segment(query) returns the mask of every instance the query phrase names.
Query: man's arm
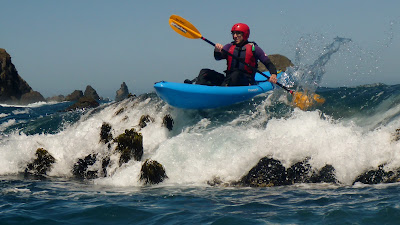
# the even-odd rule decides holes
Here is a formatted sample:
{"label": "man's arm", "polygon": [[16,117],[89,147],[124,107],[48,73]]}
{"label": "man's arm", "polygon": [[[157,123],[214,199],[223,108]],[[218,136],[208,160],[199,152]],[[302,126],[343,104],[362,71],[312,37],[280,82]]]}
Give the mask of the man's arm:
{"label": "man's arm", "polygon": [[217,43],[215,46],[214,54],[214,58],[217,60],[225,59],[227,58],[227,54],[224,51],[228,52],[231,45],[232,44],[228,44],[224,46],[221,46],[223,45]]}
{"label": "man's arm", "polygon": [[270,73],[271,75],[269,81],[273,83],[276,83],[277,81],[277,70],[275,66],[261,48],[256,45],[255,48],[255,56],[263,63]]}

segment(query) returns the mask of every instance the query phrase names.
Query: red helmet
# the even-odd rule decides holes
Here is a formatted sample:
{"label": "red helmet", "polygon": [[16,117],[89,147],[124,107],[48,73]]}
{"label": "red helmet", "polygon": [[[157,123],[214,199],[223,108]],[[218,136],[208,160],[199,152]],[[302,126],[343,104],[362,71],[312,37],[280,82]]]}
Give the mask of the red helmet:
{"label": "red helmet", "polygon": [[236,23],[238,24],[234,24],[231,30],[231,32],[237,31],[242,32],[243,32],[244,36],[244,39],[245,41],[249,38],[250,32],[249,26],[243,23]]}

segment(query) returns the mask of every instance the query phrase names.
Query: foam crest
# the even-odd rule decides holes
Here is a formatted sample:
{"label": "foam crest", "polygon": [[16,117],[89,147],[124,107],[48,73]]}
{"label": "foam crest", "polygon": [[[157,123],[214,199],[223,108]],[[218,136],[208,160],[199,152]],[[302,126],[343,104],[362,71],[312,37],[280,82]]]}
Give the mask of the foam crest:
{"label": "foam crest", "polygon": [[9,127],[15,124],[16,124],[16,120],[15,119],[11,119],[9,120],[8,120],[0,124],[0,130],[1,132],[5,130]]}
{"label": "foam crest", "polygon": [[[110,151],[107,146],[101,143],[99,135],[102,124],[107,121],[112,127],[112,133],[114,137],[131,128],[139,129],[143,136],[144,153],[142,162],[131,161],[119,168],[115,163],[108,170],[109,177],[96,179],[94,183],[98,185],[127,186],[141,186],[139,180],[141,164],[146,158],[156,160],[163,165],[169,178],[164,184],[193,185],[202,185],[216,177],[224,181],[237,181],[251,169],[262,157],[269,156],[281,161],[286,168],[308,157],[313,168],[318,169],[330,163],[336,170],[336,179],[345,184],[351,184],[356,177],[367,170],[376,168],[378,165],[385,164],[387,168],[400,168],[399,142],[394,142],[392,134],[398,124],[397,120],[382,125],[372,130],[350,121],[335,120],[318,111],[303,111],[296,109],[284,117],[275,118],[265,115],[265,108],[272,104],[269,97],[262,103],[263,107],[257,107],[254,112],[243,112],[230,120],[222,122],[212,116],[207,118],[202,116],[203,112],[179,110],[169,107],[150,97],[144,100],[127,100],[120,103],[113,103],[83,115],[79,121],[55,134],[41,134],[29,135],[14,133],[0,139],[0,175],[22,173],[26,166],[34,157],[37,148],[44,148],[55,157],[56,162],[48,175],[53,176],[72,177],[72,166],[81,158],[94,153],[105,155]],[[162,127],[162,117],[170,113],[176,122],[172,131]],[[142,129],[137,126],[142,115],[149,115],[155,120]],[[391,115],[397,111],[393,108],[394,112],[387,112]],[[222,119],[226,114],[220,114]]]}
{"label": "foam crest", "polygon": [[338,180],[343,183],[350,184],[359,175],[366,170],[375,168],[382,164],[394,166],[400,164],[396,150],[400,147],[399,143],[393,142],[392,128],[383,128],[367,132],[363,128],[356,125],[333,120],[322,117],[319,111],[305,112],[296,109],[291,117],[283,119],[271,119],[266,128],[258,128],[242,126],[221,126],[208,131],[186,132],[166,141],[160,145],[153,157],[165,166],[171,182],[184,183],[203,183],[216,177],[221,178],[226,181],[237,180],[256,164],[261,157],[269,156],[282,161],[286,167],[310,157],[310,162],[314,169],[320,169],[328,163],[335,167]]}

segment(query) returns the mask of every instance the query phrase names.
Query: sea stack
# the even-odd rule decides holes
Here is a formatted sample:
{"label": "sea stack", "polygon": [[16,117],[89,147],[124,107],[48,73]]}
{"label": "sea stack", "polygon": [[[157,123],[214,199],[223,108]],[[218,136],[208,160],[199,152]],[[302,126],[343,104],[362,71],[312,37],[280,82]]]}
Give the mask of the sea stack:
{"label": "sea stack", "polygon": [[124,81],[121,85],[120,89],[118,91],[117,89],[115,100],[116,102],[121,101],[128,97],[129,95],[129,91],[127,86],[125,82]]}
{"label": "sea stack", "polygon": [[[8,103],[27,104],[40,101],[46,101],[40,93],[35,91],[30,87],[28,83],[19,76],[18,72],[15,67],[11,61],[11,56],[7,53],[5,49],[0,48],[0,103]],[[23,96],[22,103],[20,101]]]}

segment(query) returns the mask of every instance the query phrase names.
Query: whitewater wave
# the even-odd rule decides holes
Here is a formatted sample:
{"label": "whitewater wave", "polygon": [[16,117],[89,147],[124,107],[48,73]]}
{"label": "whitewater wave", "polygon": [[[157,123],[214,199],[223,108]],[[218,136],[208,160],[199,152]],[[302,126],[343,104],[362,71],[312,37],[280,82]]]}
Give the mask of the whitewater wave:
{"label": "whitewater wave", "polygon": [[36,103],[31,103],[26,105],[10,104],[0,104],[0,106],[5,107],[10,107],[27,108],[33,108],[40,107],[44,105],[50,105],[59,104],[56,102],[34,102]]}
{"label": "whitewater wave", "polygon": [[16,120],[14,119],[10,119],[12,120],[9,120],[0,124],[0,131],[4,131],[5,130],[9,127],[15,124],[16,124]]}
{"label": "whitewater wave", "polygon": [[[164,166],[169,178],[164,184],[195,185],[203,185],[216,177],[227,182],[238,180],[250,170],[262,157],[269,156],[281,161],[286,168],[309,157],[309,163],[316,170],[330,163],[336,170],[335,175],[340,183],[351,184],[359,174],[383,164],[388,168],[400,168],[399,142],[393,141],[393,132],[400,124],[398,119],[374,125],[376,129],[371,129],[371,124],[359,117],[360,121],[354,121],[354,117],[343,119],[336,119],[320,110],[304,111],[287,106],[287,100],[281,101],[277,100],[270,94],[253,99],[253,101],[218,110],[182,110],[170,107],[163,102],[153,93],[120,102],[108,104],[99,109],[84,112],[80,119],[56,134],[40,134],[28,135],[21,133],[10,134],[0,140],[0,175],[22,173],[28,164],[35,156],[36,148],[45,148],[57,160],[48,176],[72,177],[72,166],[81,158],[94,153],[105,155],[110,151],[105,144],[100,143],[100,130],[103,123],[107,121],[112,127],[112,133],[114,137],[128,129],[135,128],[143,135],[144,160],[149,158],[157,161]],[[122,166],[109,168],[108,177],[95,179],[94,183],[100,185],[127,186],[140,186],[139,177],[142,162],[132,161]],[[383,113],[377,113],[371,120],[379,121],[397,114],[400,109],[396,106]],[[162,118],[168,114],[174,119],[174,126],[171,132],[162,125]],[[141,115],[148,115],[155,120],[142,129],[138,125]],[[253,106],[250,111],[248,106]]]}

